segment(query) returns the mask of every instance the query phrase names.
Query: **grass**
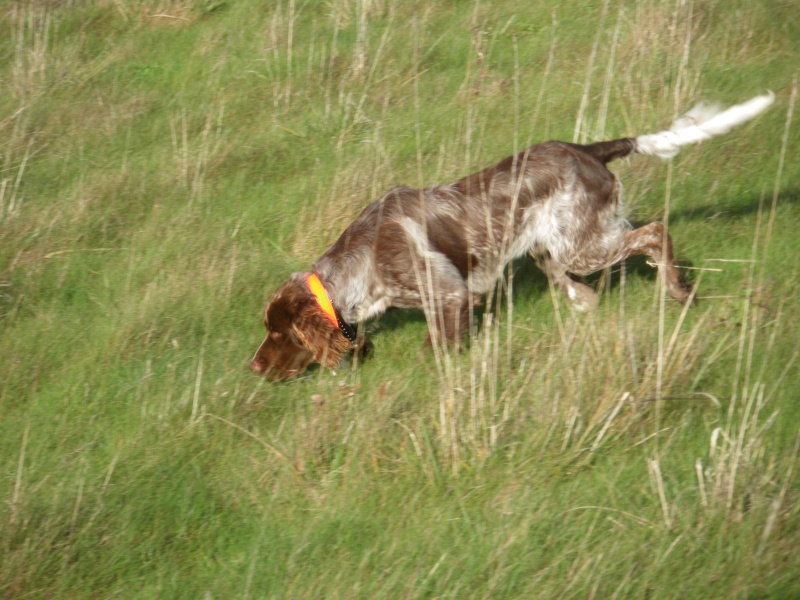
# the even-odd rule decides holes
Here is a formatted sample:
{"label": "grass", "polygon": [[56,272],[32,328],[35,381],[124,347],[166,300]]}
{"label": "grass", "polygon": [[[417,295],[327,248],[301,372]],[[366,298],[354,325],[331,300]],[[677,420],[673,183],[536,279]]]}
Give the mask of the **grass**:
{"label": "grass", "polygon": [[[797,458],[800,443],[798,331],[798,76],[800,23],[791,3],[623,1],[401,3],[393,0],[310,2],[68,0],[60,3],[23,1],[0,7],[0,499],[0,597],[11,598],[318,598],[363,597],[788,598],[800,596]],[[596,314],[574,315],[531,264],[521,260],[477,314],[470,349],[458,356],[421,350],[426,328],[420,314],[392,312],[371,325],[375,354],[368,362],[275,385],[252,377],[245,365],[260,341],[262,303],[290,272],[307,268],[367,202],[395,184],[425,185],[458,178],[541,139],[595,140],[654,131],[700,99],[740,102],[766,89],[776,91],[776,105],[759,120],[665,163],[641,157],[615,163],[634,221],[668,219],[679,257],[699,284],[700,305],[688,311],[666,301],[652,269],[637,261],[591,279],[603,296]]]}

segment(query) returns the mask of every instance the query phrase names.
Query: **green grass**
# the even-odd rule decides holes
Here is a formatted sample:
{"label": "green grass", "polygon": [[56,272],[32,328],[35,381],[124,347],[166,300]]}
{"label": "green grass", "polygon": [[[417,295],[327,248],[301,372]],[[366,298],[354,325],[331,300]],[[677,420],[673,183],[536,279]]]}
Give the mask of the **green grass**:
{"label": "green grass", "polygon": [[[800,141],[796,105],[800,20],[792,2],[583,2],[400,2],[396,0],[142,2],[95,0],[88,2],[14,2],[0,11],[0,598],[800,598],[800,546],[798,300]],[[261,339],[263,302],[288,274],[308,267],[366,203],[396,184],[424,185],[453,180],[541,139],[594,140],[655,131],[701,99],[738,103],[769,88],[778,98],[770,112],[719,140],[686,150],[669,164],[640,156],[615,163],[635,222],[667,218],[679,257],[699,282],[700,305],[688,311],[664,299],[654,273],[640,261],[591,279],[602,292],[601,307],[592,315],[575,315],[525,260],[514,265],[511,300],[505,287],[488,299],[468,351],[455,357],[424,351],[425,322],[417,313],[389,313],[373,325],[374,358],[276,385],[253,377],[245,366]]]}

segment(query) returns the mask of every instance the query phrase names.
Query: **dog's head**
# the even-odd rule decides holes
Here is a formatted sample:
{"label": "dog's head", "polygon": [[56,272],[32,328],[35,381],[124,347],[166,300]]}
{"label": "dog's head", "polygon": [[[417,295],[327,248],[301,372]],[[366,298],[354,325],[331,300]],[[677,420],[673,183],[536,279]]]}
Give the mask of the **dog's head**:
{"label": "dog's head", "polygon": [[266,376],[272,381],[287,379],[301,373],[313,362],[317,362],[328,368],[334,368],[339,364],[342,354],[350,348],[350,343],[339,328],[333,324],[320,307],[318,300],[310,290],[306,274],[294,273],[276,292],[265,308],[264,321],[267,333],[265,338],[249,365],[251,370],[257,374]]}

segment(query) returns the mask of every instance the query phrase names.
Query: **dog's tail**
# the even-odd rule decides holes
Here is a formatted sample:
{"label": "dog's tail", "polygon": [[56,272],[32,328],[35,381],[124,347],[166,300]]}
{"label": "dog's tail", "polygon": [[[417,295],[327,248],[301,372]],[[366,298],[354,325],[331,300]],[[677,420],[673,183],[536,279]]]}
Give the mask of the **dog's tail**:
{"label": "dog's tail", "polygon": [[701,142],[726,133],[736,126],[754,118],[766,110],[774,101],[774,93],[768,92],[767,94],[755,97],[744,103],[736,105],[724,110],[718,105],[699,104],[677,119],[669,130],[654,134],[642,135],[635,138],[635,152],[642,154],[656,156],[663,159],[668,159],[676,156],[682,146]]}
{"label": "dog's tail", "polygon": [[668,131],[634,137],[594,143],[586,146],[570,145],[592,155],[604,164],[612,160],[634,153],[656,156],[663,159],[668,159],[677,155],[682,146],[698,143],[726,133],[736,126],[754,118],[766,110],[774,101],[774,93],[769,93],[755,97],[746,102],[723,110],[720,105],[699,104],[677,119]]}

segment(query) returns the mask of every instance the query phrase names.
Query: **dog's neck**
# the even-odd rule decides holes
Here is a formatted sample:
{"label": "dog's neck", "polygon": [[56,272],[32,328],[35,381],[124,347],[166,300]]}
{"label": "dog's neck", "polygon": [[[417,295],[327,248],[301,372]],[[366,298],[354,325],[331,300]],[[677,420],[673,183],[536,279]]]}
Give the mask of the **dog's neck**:
{"label": "dog's neck", "polygon": [[375,310],[375,297],[373,299],[375,279],[371,263],[357,252],[349,252],[346,256],[333,260],[324,255],[313,265],[313,272],[317,274],[323,282],[332,302],[347,323],[358,323],[378,315],[384,310]]}

